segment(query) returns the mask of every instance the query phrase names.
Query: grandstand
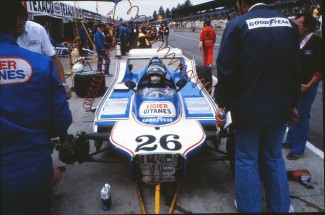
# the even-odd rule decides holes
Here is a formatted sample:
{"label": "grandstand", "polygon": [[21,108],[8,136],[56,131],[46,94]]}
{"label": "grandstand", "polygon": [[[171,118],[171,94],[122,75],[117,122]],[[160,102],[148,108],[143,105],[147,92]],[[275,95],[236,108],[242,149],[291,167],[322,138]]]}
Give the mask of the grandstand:
{"label": "grandstand", "polygon": [[[189,28],[193,30],[191,31],[200,30],[203,26],[203,21],[207,19],[211,19],[211,24],[218,30],[225,27],[225,23],[238,16],[238,14],[235,8],[236,0],[213,0],[205,3],[183,8],[180,8],[173,11],[172,17],[169,21],[174,30],[186,30],[183,28]],[[312,13],[313,10],[319,3],[323,9],[321,0],[266,0],[266,2],[271,9],[286,16],[291,18],[298,14],[303,12]],[[320,23],[319,29],[321,29],[321,18]]]}
{"label": "grandstand", "polygon": [[[193,21],[191,20],[218,19],[231,19],[237,16],[237,13],[235,9],[236,0],[216,0],[210,1],[205,3],[184,8],[177,9],[173,11],[173,20],[181,21],[184,20]],[[267,0],[266,2],[270,7],[272,9],[287,16],[293,16],[301,12],[312,12],[313,8],[319,3],[319,1],[313,0]]]}

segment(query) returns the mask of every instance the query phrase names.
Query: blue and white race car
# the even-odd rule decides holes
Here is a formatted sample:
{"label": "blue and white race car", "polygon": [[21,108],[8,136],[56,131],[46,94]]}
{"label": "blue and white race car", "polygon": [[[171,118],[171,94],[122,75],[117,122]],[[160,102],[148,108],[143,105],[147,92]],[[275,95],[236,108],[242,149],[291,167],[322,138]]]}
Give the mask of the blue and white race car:
{"label": "blue and white race car", "polygon": [[136,180],[152,183],[177,181],[182,179],[185,175],[189,160],[195,154],[210,141],[215,150],[223,154],[223,160],[228,159],[227,152],[223,153],[218,148],[218,135],[216,135],[216,125],[215,114],[217,106],[201,81],[197,77],[195,62],[184,57],[180,49],[174,48],[169,50],[149,49],[131,49],[127,60],[117,60],[115,78],[97,107],[93,127],[93,134],[78,134],[74,139],[70,136],[69,144],[63,144],[59,153],[61,160],[67,163],[77,160],[81,162],[89,160],[89,143],[85,139],[95,139],[96,152],[101,152],[102,143],[107,140],[109,147],[126,156]]}

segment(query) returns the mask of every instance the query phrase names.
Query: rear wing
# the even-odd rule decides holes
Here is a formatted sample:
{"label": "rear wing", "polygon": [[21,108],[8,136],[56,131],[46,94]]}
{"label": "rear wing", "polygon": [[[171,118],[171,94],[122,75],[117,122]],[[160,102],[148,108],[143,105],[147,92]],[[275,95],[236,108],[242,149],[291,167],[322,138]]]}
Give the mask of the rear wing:
{"label": "rear wing", "polygon": [[155,57],[163,58],[165,59],[182,58],[183,56],[181,49],[176,48],[172,48],[166,47],[168,48],[159,49],[161,48],[153,48],[137,49],[133,49],[129,51],[128,55],[128,59],[145,59]]}

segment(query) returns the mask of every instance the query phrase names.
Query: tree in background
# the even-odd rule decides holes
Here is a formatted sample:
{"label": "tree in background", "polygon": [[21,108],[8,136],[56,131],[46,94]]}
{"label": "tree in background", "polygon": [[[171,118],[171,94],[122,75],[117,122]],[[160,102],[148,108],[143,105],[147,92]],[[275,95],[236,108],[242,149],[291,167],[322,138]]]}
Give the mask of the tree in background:
{"label": "tree in background", "polygon": [[163,16],[165,19],[165,12],[162,6],[160,6],[158,13],[158,14]]}
{"label": "tree in background", "polygon": [[156,10],[153,12],[153,18],[155,19],[159,18],[158,17]]}
{"label": "tree in background", "polygon": [[161,15],[164,17],[162,18],[171,18],[174,11],[174,10],[182,8],[186,8],[192,6],[193,6],[193,5],[190,0],[184,0],[186,1],[182,4],[179,4],[179,2],[176,8],[173,7],[171,10],[168,8],[166,9],[166,13],[164,10],[162,6],[161,5],[158,11],[157,15],[156,9],[153,13],[153,18],[155,19],[159,18],[158,17],[158,14]]}
{"label": "tree in background", "polygon": [[165,18],[170,18],[171,17],[171,13],[169,9],[169,8],[166,9]]}

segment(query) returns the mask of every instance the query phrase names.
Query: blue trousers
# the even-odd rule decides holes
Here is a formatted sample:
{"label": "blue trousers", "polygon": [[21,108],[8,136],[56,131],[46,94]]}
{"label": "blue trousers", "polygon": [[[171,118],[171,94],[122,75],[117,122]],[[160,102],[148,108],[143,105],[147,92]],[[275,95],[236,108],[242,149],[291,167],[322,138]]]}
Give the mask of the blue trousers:
{"label": "blue trousers", "polygon": [[255,212],[257,213],[262,212],[262,185],[261,181],[263,181],[268,212],[288,212],[290,205],[290,197],[285,164],[282,155],[282,143],[287,125],[285,124],[274,126],[270,126],[251,128],[240,128],[236,130],[235,137],[235,195],[239,212],[250,213]]}
{"label": "blue trousers", "polygon": [[50,157],[30,167],[21,170],[6,174],[1,175],[1,210],[0,214],[13,215],[24,215],[28,214],[39,215],[48,215],[52,214],[52,187],[53,169],[52,158]]}
{"label": "blue trousers", "polygon": [[164,35],[163,38],[164,42],[163,47],[168,47],[169,43],[168,45],[168,39],[169,35]]}
{"label": "blue trousers", "polygon": [[110,59],[108,55],[104,52],[97,52],[98,56],[97,69],[97,71],[101,71],[105,73],[103,74],[109,74]]}
{"label": "blue trousers", "polygon": [[285,143],[289,145],[291,149],[291,153],[294,154],[303,154],[305,149],[306,143],[308,139],[308,135],[310,123],[310,114],[313,102],[314,102],[316,95],[319,81],[318,83],[314,84],[311,88],[300,96],[297,106],[298,113],[299,119],[297,122],[292,124],[289,128],[287,136]]}

